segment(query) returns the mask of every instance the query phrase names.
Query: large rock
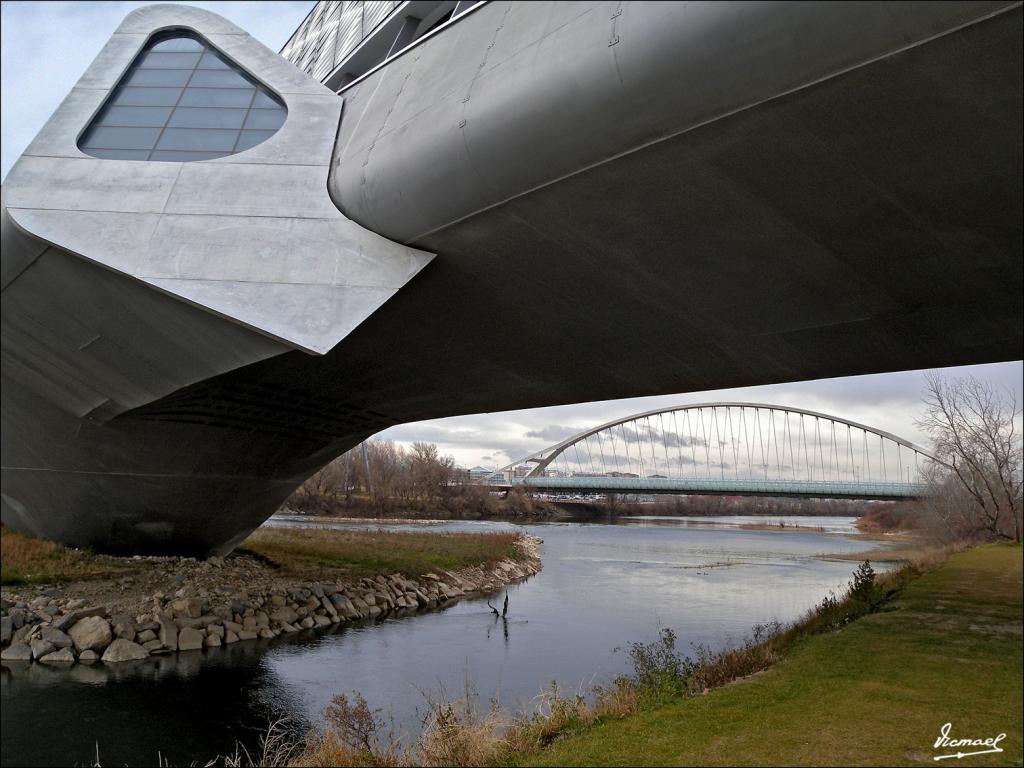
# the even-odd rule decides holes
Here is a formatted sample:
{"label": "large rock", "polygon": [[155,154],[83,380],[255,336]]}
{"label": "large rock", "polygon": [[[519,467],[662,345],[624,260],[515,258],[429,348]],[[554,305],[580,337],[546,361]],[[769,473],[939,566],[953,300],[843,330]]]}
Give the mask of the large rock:
{"label": "large rock", "polygon": [[110,643],[112,639],[111,629],[106,619],[99,616],[88,616],[75,623],[68,632],[77,651],[92,650],[102,652]]}
{"label": "large rock", "polygon": [[47,641],[54,645],[56,649],[69,648],[73,645],[72,639],[65,633],[51,626],[45,626],[41,628],[40,635],[42,639]]}
{"label": "large rock", "polygon": [[88,650],[83,652],[79,655],[78,660],[81,663],[90,664],[95,662],[99,660],[99,656],[96,652],[91,650]]}
{"label": "large rock", "polygon": [[125,614],[119,614],[111,617],[110,622],[112,626],[114,636],[118,638],[123,638],[131,641],[135,640],[136,634],[135,625],[135,621],[133,617]]}
{"label": "large rock", "polygon": [[72,613],[68,613],[53,623],[54,627],[62,631],[66,632],[78,622],[85,618],[99,616],[104,618],[107,614],[107,610],[103,605],[94,607],[76,610]]}
{"label": "large rock", "polygon": [[140,660],[148,658],[149,652],[140,645],[125,638],[117,638],[108,646],[101,658],[104,663],[116,663],[130,661]]}
{"label": "large rock", "polygon": [[162,647],[172,650],[177,650],[178,646],[178,629],[171,618],[165,614],[158,613],[155,617],[160,626],[158,637],[161,643]]}
{"label": "large rock", "polygon": [[196,617],[178,617],[174,619],[174,623],[180,628],[184,628],[201,629],[212,623],[218,623],[222,620],[216,614],[209,614]]}
{"label": "large rock", "polygon": [[13,633],[13,620],[8,616],[4,616],[0,621],[0,645],[5,646],[10,643]]}
{"label": "large rock", "polygon": [[335,606],[331,600],[326,597],[322,597],[319,602],[325,611],[332,616],[336,616],[338,612]]}
{"label": "large rock", "polygon": [[4,649],[0,655],[0,660],[7,661],[31,661],[32,657],[32,652],[30,647],[23,642],[14,643],[8,648]]}
{"label": "large rock", "polygon": [[51,643],[45,640],[39,638],[31,641],[30,646],[32,653],[32,657],[36,660],[40,660],[42,657],[55,651],[56,647]]}
{"label": "large rock", "polygon": [[41,657],[39,661],[44,664],[63,665],[70,665],[75,663],[75,657],[70,648],[66,647],[51,652]]}
{"label": "large rock", "polygon": [[145,629],[138,633],[135,639],[136,643],[143,644],[157,639],[157,635],[153,630]]}
{"label": "large rock", "polygon": [[190,598],[180,598],[171,602],[170,607],[173,615],[176,617],[196,618],[203,614],[204,602],[199,598],[194,597]]}
{"label": "large rock", "polygon": [[178,651],[197,650],[203,648],[204,636],[199,630],[191,628],[183,628],[178,635]]}
{"label": "large rock", "polygon": [[273,611],[269,616],[270,620],[279,622],[280,623],[294,623],[298,617],[298,615],[294,609],[284,606]]}

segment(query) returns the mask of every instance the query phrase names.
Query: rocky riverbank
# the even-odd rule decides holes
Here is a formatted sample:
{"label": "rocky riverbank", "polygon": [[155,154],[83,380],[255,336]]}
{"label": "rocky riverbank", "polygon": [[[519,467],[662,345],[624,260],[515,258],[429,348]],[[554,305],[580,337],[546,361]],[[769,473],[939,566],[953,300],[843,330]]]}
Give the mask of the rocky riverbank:
{"label": "rocky riverbank", "polygon": [[535,574],[542,568],[539,553],[540,538],[523,535],[516,541],[519,557],[499,560],[491,565],[423,573],[412,577],[403,573],[380,574],[351,581],[289,582],[256,558],[247,555],[198,561],[188,558],[140,558],[140,572],[111,582],[79,582],[60,588],[52,586],[2,588],[0,631],[3,663],[41,663],[55,666],[100,662],[110,664],[141,660],[153,656],[221,647],[225,645],[395,615],[409,615],[469,596],[482,596]]}

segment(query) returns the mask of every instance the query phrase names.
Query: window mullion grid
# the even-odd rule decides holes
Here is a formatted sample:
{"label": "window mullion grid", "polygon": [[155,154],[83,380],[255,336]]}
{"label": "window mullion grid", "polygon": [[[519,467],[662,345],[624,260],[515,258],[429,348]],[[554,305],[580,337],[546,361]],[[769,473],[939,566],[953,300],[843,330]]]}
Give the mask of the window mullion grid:
{"label": "window mullion grid", "polygon": [[237,147],[240,140],[241,134],[244,130],[257,96],[261,90],[261,86],[257,85],[253,89],[253,93],[250,99],[249,105],[246,109],[246,113],[243,119],[231,151],[231,154],[237,154]]}
{"label": "window mullion grid", "polygon": [[196,72],[204,54],[209,50],[206,45],[203,45],[203,50],[192,69],[188,79],[182,88],[175,103],[172,108],[156,140],[147,157],[147,161],[152,159],[153,153],[155,152],[165,132],[169,125],[170,121],[178,107]]}

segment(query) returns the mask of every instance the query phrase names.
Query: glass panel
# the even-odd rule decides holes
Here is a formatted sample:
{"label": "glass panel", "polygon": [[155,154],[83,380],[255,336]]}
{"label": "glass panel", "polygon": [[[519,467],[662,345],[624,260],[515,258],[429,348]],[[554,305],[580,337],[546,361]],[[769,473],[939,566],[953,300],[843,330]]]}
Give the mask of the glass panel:
{"label": "glass panel", "polygon": [[274,135],[277,132],[273,130],[243,130],[240,134],[238,141],[235,148],[235,152],[241,152],[257,145]]}
{"label": "glass panel", "polygon": [[199,129],[191,128],[167,128],[161,137],[158,145],[159,149],[211,151],[221,151],[230,152],[233,148],[239,131],[229,130]]}
{"label": "glass panel", "polygon": [[252,108],[279,108],[282,106],[280,102],[263,89],[260,88],[252,104]]}
{"label": "glass panel", "polygon": [[141,160],[147,160],[150,154],[150,150],[104,149],[96,148],[89,148],[88,154],[94,157],[106,159]]}
{"label": "glass panel", "polygon": [[277,129],[284,123],[286,115],[283,109],[266,110],[268,109],[253,109],[246,120],[244,127],[248,129]]}
{"label": "glass panel", "polygon": [[146,106],[112,106],[106,109],[97,122],[102,125],[115,126],[148,126],[163,127],[171,113],[173,108],[169,106],[150,107]]}
{"label": "glass panel", "polygon": [[91,129],[82,143],[82,146],[115,149],[152,149],[161,133],[161,128],[111,127],[98,126]]}
{"label": "glass panel", "polygon": [[254,87],[243,88],[221,89],[213,88],[187,88],[182,96],[179,106],[186,107],[202,107],[207,106],[230,107],[248,107],[253,97]]}
{"label": "glass panel", "polygon": [[205,53],[202,57],[198,65],[198,69],[231,69],[231,65],[214,54],[210,53]]}
{"label": "glass panel", "polygon": [[226,156],[231,154],[231,152],[211,152],[158,150],[154,150],[151,155],[150,160],[186,162],[212,159]]}
{"label": "glass panel", "polygon": [[152,69],[189,69],[194,68],[200,59],[201,53],[181,53],[151,52],[146,54],[137,66],[141,68]]}
{"label": "glass panel", "polygon": [[111,94],[79,143],[85,153],[101,158],[182,162],[208,160],[246,150],[268,139],[285,120],[287,111],[283,103],[260,86],[228,59],[190,32],[183,31],[176,37],[167,37],[165,33],[146,45]]}
{"label": "glass panel", "polygon": [[139,69],[131,72],[126,81],[126,85],[147,86],[185,86],[192,74],[193,70],[159,70]]}
{"label": "glass panel", "polygon": [[196,70],[189,85],[196,87],[244,87],[252,85],[245,77],[233,71],[225,70]]}
{"label": "glass panel", "polygon": [[174,37],[176,38],[167,39],[152,45],[150,49],[155,51],[180,52],[203,51],[204,47],[198,40],[186,37]]}
{"label": "glass panel", "polygon": [[202,108],[177,108],[167,125],[174,127],[216,128],[235,129],[241,128],[247,113],[246,109]]}
{"label": "glass panel", "polygon": [[153,87],[149,88],[139,87],[123,87],[116,91],[111,103],[116,105],[133,106],[172,106],[176,104],[182,92],[182,88],[167,88]]}

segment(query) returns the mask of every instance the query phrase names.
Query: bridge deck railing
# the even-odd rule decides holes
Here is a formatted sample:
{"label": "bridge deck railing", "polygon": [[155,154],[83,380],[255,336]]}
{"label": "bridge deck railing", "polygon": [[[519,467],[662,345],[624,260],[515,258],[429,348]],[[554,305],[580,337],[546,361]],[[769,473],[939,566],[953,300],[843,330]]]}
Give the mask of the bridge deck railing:
{"label": "bridge deck railing", "polygon": [[730,495],[762,495],[883,499],[919,498],[928,494],[929,484],[908,482],[858,482],[734,479],[593,477],[571,477],[540,477],[489,479],[486,484],[496,488],[522,487],[540,491],[564,491],[656,494],[675,493]]}

